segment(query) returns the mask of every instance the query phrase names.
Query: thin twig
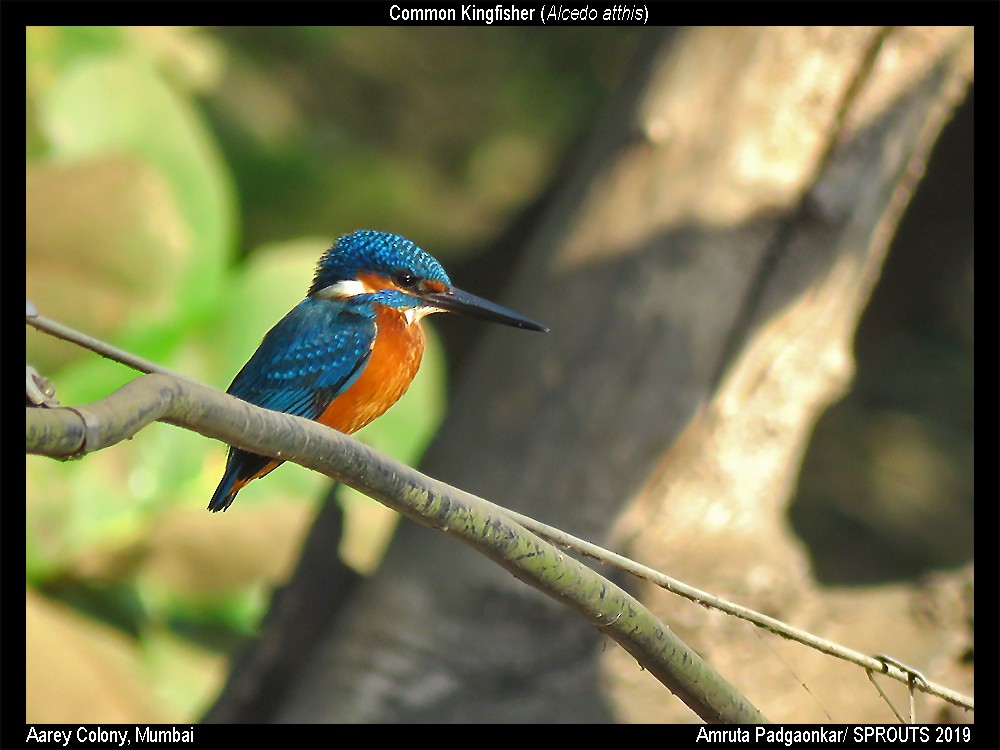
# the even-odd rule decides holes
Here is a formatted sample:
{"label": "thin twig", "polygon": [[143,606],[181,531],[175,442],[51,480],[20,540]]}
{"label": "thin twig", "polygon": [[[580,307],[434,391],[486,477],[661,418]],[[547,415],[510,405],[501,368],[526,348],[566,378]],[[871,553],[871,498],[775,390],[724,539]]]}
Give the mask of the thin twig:
{"label": "thin twig", "polygon": [[905,725],[906,721],[896,708],[888,696],[875,678],[872,670],[866,669],[867,676],[874,686],[883,700],[890,708],[900,723]]}
{"label": "thin twig", "polygon": [[196,382],[191,378],[126,351],[57,322],[39,315],[33,305],[28,300],[27,305],[26,323],[36,329],[57,338],[80,346],[96,353],[103,357],[123,364],[133,369],[147,374],[158,373]]}
{"label": "thin twig", "polygon": [[748,621],[772,633],[802,644],[826,654],[855,664],[870,672],[876,672],[908,685],[916,684],[917,689],[969,710],[974,710],[974,699],[944,686],[925,680],[911,680],[911,674],[920,674],[911,668],[853,650],[738,604],[726,600],[677,580],[628,558],[513,511],[504,510],[514,519],[543,538],[624,571],[705,607],[715,609]]}

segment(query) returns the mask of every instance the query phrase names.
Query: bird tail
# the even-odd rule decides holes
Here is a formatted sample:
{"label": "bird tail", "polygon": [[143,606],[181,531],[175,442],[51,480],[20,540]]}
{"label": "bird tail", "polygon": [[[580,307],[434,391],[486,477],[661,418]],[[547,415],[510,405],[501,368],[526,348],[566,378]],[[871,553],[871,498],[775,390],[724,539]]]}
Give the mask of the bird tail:
{"label": "bird tail", "polygon": [[225,511],[233,502],[237,493],[248,483],[269,473],[283,462],[263,456],[236,449],[231,449],[223,476],[208,506],[208,510],[214,512]]}
{"label": "bird tail", "polygon": [[236,495],[245,483],[237,483],[239,470],[234,461],[230,460],[227,465],[226,470],[206,509],[212,512],[224,511],[231,505],[234,500]]}

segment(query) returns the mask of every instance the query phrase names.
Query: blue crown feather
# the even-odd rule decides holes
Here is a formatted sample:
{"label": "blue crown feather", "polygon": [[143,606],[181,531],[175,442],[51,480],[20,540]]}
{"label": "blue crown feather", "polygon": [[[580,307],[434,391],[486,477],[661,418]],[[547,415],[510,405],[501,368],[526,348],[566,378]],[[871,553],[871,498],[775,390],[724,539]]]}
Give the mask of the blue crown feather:
{"label": "blue crown feather", "polygon": [[399,235],[373,230],[359,230],[339,238],[334,245],[323,254],[318,264],[314,279],[309,290],[310,295],[339,281],[356,279],[359,272],[373,272],[389,277],[402,272],[407,272],[419,278],[435,280],[450,285],[450,279],[438,261],[409,240]]}

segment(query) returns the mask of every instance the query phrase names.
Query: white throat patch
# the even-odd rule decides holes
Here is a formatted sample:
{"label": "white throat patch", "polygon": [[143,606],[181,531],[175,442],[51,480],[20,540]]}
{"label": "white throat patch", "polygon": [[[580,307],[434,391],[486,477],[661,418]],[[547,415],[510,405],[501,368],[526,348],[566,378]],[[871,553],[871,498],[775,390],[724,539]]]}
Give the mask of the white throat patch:
{"label": "white throat patch", "polygon": [[437,308],[425,306],[411,308],[403,310],[407,325],[411,325],[427,315],[444,311]]}

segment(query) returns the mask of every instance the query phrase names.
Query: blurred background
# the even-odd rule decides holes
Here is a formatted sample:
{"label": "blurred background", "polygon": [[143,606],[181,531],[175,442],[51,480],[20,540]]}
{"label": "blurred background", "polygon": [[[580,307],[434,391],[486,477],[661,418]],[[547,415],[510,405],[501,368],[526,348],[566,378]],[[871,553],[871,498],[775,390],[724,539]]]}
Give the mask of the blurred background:
{"label": "blurred background", "polygon": [[[26,31],[26,290],[41,313],[224,390],[268,329],[304,296],[319,256],[339,235],[363,227],[402,233],[435,255],[465,288],[486,295],[499,284],[517,249],[494,244],[507,225],[532,206],[622,78],[644,31],[626,28],[331,28],[29,27]],[[231,651],[256,628],[274,585],[288,575],[301,540],[329,482],[290,464],[240,494],[240,512],[212,519],[203,510],[223,470],[226,448],[185,430],[156,424],[128,443],[68,464],[29,456],[26,469],[27,721],[192,721],[206,708],[223,684]],[[448,379],[443,346],[432,329],[423,367],[404,399],[358,437],[407,463],[415,464],[442,416]],[[28,329],[26,360],[52,381],[63,404],[83,404],[100,398],[136,376],[126,368]],[[341,553],[360,572],[375,567],[395,517],[369,499],[344,491],[348,536]],[[483,266],[482,253],[493,244],[493,260]]]}
{"label": "blurred background", "polygon": [[[402,233],[439,258],[462,287],[490,297],[517,256],[517,225],[538,205],[627,78],[631,63],[652,32],[634,28],[352,28],[28,27],[26,31],[26,292],[41,313],[223,390],[272,325],[303,297],[319,255],[338,235],[363,227]],[[226,448],[185,430],[155,424],[127,443],[71,463],[30,456],[26,460],[26,721],[183,722],[196,721],[223,687],[233,651],[258,628],[274,586],[285,580],[329,482],[290,464],[240,493],[238,512],[212,518],[204,510],[224,466]],[[942,136],[925,181],[898,236],[857,338],[858,374],[852,394],[820,421],[790,519],[807,545],[820,581],[847,585],[905,578],[972,560],[973,244],[942,250],[926,240],[927,219],[947,237],[971,229],[972,96]],[[380,450],[415,465],[444,413],[450,372],[470,331],[455,324],[431,332],[424,365],[405,399],[358,436]],[[63,405],[87,404],[134,378],[136,373],[28,329],[26,360],[52,381]],[[362,574],[374,570],[394,525],[394,515],[355,493],[341,492],[348,530],[340,554]]]}

